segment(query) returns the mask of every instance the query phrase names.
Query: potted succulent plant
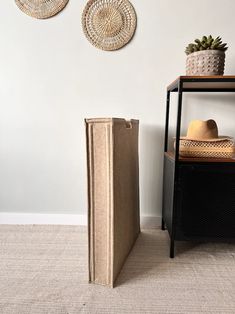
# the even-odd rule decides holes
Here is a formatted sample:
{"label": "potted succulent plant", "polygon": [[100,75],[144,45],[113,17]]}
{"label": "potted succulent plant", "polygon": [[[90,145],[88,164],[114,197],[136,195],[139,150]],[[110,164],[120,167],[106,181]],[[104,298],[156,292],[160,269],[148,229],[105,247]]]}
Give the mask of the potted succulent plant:
{"label": "potted succulent plant", "polygon": [[195,39],[194,43],[190,43],[186,48],[185,53],[187,54],[186,67],[186,75],[223,75],[224,73],[225,52],[228,48],[226,43],[223,43],[221,38],[219,36],[214,39],[211,35],[207,36],[203,36],[201,40]]}

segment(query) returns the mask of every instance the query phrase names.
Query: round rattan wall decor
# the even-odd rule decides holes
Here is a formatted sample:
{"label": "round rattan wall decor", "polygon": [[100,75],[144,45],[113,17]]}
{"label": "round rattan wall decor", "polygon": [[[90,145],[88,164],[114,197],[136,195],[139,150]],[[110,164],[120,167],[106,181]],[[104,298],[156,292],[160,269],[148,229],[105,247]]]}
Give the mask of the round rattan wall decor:
{"label": "round rattan wall decor", "polygon": [[53,16],[60,12],[67,4],[69,0],[15,0],[16,4],[19,8],[21,10],[28,15],[35,18],[41,19],[45,19]]}
{"label": "round rattan wall decor", "polygon": [[96,47],[100,49],[110,51],[119,49],[128,43],[132,38],[134,34],[136,27],[136,14],[134,9],[131,3],[127,0],[89,0],[84,9],[82,17],[82,22],[83,30],[88,40]]}

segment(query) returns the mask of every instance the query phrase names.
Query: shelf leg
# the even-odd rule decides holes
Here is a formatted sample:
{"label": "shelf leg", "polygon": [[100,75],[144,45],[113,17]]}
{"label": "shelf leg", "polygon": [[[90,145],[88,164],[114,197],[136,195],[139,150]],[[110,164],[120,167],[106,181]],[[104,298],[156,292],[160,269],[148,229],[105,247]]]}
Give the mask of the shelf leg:
{"label": "shelf leg", "polygon": [[168,134],[169,124],[169,120],[170,104],[170,91],[167,91],[166,108],[165,124],[165,128],[164,145],[164,152],[167,152],[168,148]]}
{"label": "shelf leg", "polygon": [[165,223],[162,217],[161,228],[161,230],[165,230]]}
{"label": "shelf leg", "polygon": [[170,242],[170,258],[174,258],[175,254],[175,243],[174,239],[171,239]]}

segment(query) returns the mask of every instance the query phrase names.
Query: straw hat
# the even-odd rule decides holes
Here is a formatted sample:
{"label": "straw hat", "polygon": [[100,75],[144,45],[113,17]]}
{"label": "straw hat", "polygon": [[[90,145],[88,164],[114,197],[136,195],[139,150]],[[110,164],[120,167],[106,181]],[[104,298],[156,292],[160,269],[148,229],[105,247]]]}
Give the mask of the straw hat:
{"label": "straw hat", "polygon": [[229,139],[231,139],[231,137],[225,136],[218,136],[218,128],[216,123],[214,120],[210,119],[211,120],[204,121],[198,120],[194,120],[190,122],[187,132],[187,136],[182,137],[179,139],[188,140],[203,141],[208,142],[212,142],[221,141]]}
{"label": "straw hat", "polygon": [[19,8],[21,10],[28,15],[39,19],[45,19],[53,16],[60,12],[66,5],[67,4],[69,0],[15,0],[16,4]]}
{"label": "straw hat", "polygon": [[125,45],[130,41],[134,34],[136,27],[136,16],[134,8],[128,0],[89,0],[86,5],[83,12],[82,19],[82,25],[84,33],[87,38],[91,43],[93,45],[100,49],[110,51],[119,49]]}

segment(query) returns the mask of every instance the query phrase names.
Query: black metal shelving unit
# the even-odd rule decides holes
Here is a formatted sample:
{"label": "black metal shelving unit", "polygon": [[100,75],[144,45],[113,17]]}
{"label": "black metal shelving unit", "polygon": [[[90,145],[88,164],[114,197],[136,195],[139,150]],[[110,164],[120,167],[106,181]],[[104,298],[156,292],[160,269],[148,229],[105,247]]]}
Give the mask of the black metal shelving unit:
{"label": "black metal shelving unit", "polygon": [[[235,76],[180,76],[171,84],[167,88],[166,111],[164,152],[163,198],[162,217],[162,231],[166,227],[169,233],[170,239],[170,257],[173,258],[175,251],[175,241],[187,240],[214,241],[235,239],[235,159],[201,158],[183,158],[179,156],[179,147],[181,124],[181,117],[183,98],[185,92],[201,93],[206,92],[235,92]],[[175,148],[174,152],[168,152],[168,133],[169,125],[170,95],[173,92],[178,94],[178,101]]]}

